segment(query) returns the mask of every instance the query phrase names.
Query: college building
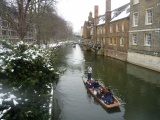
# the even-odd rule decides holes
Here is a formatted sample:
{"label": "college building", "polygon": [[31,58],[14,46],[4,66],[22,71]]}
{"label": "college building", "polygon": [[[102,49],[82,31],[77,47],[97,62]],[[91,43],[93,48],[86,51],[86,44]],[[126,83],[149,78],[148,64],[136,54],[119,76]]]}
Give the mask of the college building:
{"label": "college building", "polygon": [[[124,5],[120,7],[113,10],[111,10],[111,0],[106,0],[106,9],[104,14],[102,15],[98,15],[98,6],[94,6],[94,17],[92,17],[92,13],[90,11],[88,21],[85,21],[82,31],[82,39],[87,39],[88,41],[89,39],[92,44],[91,50],[93,47],[95,51],[97,54],[108,56],[124,61],[134,64],[160,72],[160,16],[160,0],[153,0],[155,1],[147,0],[130,0],[130,3]],[[96,47],[99,46],[98,48]]]}

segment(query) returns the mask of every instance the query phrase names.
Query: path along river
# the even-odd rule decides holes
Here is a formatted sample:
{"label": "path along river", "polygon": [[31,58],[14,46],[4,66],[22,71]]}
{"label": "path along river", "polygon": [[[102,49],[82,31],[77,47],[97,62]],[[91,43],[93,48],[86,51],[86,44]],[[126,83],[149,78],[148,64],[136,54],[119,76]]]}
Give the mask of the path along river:
{"label": "path along river", "polygon": [[[78,44],[74,49],[71,45],[61,48],[59,51],[59,55],[58,57],[60,61],[57,65],[60,69],[67,69],[61,76],[59,80],[55,85],[54,92],[54,111],[53,115],[55,120],[160,120],[160,73],[143,68],[121,61],[108,57],[98,56],[91,52],[87,52],[82,50]],[[87,91],[83,83],[82,78],[84,74],[84,70],[86,69],[88,65],[91,65],[93,69],[93,73],[92,77],[98,80],[106,86],[110,86],[114,93],[118,98],[122,104],[119,108],[109,109],[104,109]]]}

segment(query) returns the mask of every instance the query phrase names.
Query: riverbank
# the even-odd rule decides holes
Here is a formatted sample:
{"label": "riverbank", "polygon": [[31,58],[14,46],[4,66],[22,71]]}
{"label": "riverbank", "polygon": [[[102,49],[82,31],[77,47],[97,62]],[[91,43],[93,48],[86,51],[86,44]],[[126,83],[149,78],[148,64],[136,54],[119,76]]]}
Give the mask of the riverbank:
{"label": "riverbank", "polygon": [[155,71],[160,72],[160,57],[158,56],[154,56],[138,53],[131,52],[123,53],[125,52],[120,52],[113,50],[108,50],[103,48],[97,49],[96,50],[91,47],[91,45],[83,44],[81,44],[81,45],[84,51],[85,50],[91,51],[98,55],[101,55],[114,58],[120,60],[136,65],[142,67]]}

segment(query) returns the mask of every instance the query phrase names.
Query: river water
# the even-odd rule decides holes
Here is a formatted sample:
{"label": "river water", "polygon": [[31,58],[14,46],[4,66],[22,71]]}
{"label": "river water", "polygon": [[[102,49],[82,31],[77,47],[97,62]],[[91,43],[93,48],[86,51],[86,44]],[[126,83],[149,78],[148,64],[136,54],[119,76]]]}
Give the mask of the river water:
{"label": "river water", "polygon": [[[61,69],[67,69],[60,77],[59,82],[55,83],[54,92],[54,111],[53,115],[55,120],[116,120],[160,120],[160,77],[160,73],[153,71],[140,67],[121,61],[109,57],[99,56],[95,55],[93,52],[89,52],[83,51],[78,44],[74,49],[71,45],[61,48],[59,51],[59,56],[58,54],[59,63],[56,65]],[[82,80],[82,76],[84,75],[84,71],[88,65],[92,65],[93,71],[92,78],[99,80],[99,82],[111,88],[113,92],[121,102],[123,104],[119,108],[109,109],[104,109],[88,92],[85,87]]]}

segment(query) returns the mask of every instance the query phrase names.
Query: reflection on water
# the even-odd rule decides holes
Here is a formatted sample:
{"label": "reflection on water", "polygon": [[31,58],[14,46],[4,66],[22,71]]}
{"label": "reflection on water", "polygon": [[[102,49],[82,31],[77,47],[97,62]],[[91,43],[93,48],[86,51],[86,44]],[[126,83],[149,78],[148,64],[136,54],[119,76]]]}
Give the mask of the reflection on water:
{"label": "reflection on water", "polygon": [[[160,107],[160,97],[159,90],[160,92],[159,82],[158,78],[160,78],[160,74],[159,73],[142,68],[108,57],[101,56],[97,56],[91,52],[86,52],[82,51],[78,44],[75,49],[70,46],[63,48],[59,51],[59,58],[60,62],[56,65],[63,68],[67,68],[66,72],[62,75],[54,91],[55,104],[59,106],[57,111],[55,107],[54,115],[56,116],[58,113],[58,117],[54,120],[97,120],[102,119],[107,120],[105,119],[112,120],[152,120],[150,119],[159,120],[160,118],[160,113],[159,115]],[[110,109],[104,109],[87,91],[84,85],[81,77],[84,73],[84,69],[89,65],[91,65],[93,69],[93,77],[106,86],[110,86],[117,96],[124,104],[118,108]]]}
{"label": "reflection on water", "polygon": [[141,67],[130,64],[127,64],[127,73],[132,75],[145,81],[151,83],[155,84],[159,86],[160,86],[160,73],[158,72],[153,71],[145,69]]}
{"label": "reflection on water", "polygon": [[70,54],[72,54],[71,58],[73,58],[73,64],[77,64],[81,65],[82,63],[83,61],[84,63],[84,59],[83,52],[81,50],[80,46],[76,45],[76,48],[73,49],[76,49],[72,51],[74,52]]}

